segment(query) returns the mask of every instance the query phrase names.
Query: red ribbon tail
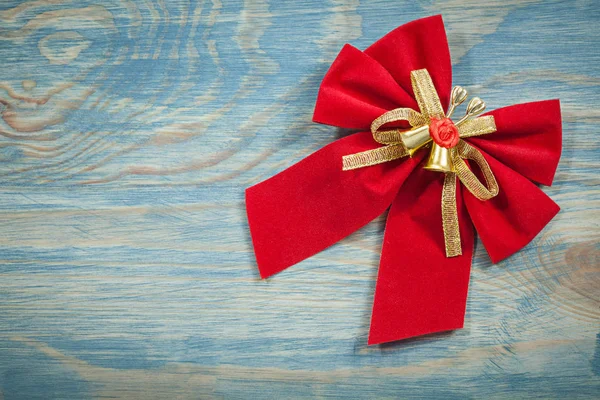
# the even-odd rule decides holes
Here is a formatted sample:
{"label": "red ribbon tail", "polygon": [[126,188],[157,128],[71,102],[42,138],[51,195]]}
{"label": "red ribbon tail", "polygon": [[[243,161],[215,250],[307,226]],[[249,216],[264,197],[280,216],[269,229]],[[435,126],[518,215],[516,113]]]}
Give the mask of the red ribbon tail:
{"label": "red ribbon tail", "polygon": [[457,190],[457,204],[463,255],[448,259],[445,254],[441,207],[441,195],[445,175],[417,168],[406,182],[393,203],[388,216],[380,265],[375,294],[368,344],[372,345],[431,333],[463,328],[473,248],[473,227],[467,216],[461,194]]}
{"label": "red ribbon tail", "polygon": [[360,228],[385,211],[392,201],[404,181],[424,155],[409,159],[403,159],[350,171],[342,171],[342,157],[379,146],[373,139],[370,132],[360,132],[334,142],[268,180],[246,189],[246,203],[249,225],[259,270],[262,278],[266,278],[317,253],[335,243]]}

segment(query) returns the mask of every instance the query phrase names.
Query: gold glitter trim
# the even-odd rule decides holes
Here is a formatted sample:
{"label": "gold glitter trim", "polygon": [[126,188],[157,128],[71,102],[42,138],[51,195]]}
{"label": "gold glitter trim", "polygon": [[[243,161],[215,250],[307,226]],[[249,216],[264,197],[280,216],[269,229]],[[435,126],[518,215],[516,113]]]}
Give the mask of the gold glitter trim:
{"label": "gold glitter trim", "polygon": [[[453,160],[457,175],[462,183],[474,196],[480,200],[488,200],[496,196],[499,192],[499,188],[494,175],[489,165],[481,153],[476,149],[464,141],[462,139],[456,147],[457,151],[454,156]],[[478,165],[482,172],[487,185],[485,186],[481,183],[475,174],[468,167],[464,159],[468,159],[473,161]]]}
{"label": "gold glitter trim", "polygon": [[401,144],[394,145],[390,145],[354,154],[343,156],[343,170],[346,171],[374,165],[394,160],[406,156],[408,153],[407,149]]}
{"label": "gold glitter trim", "polygon": [[442,219],[446,257],[454,257],[462,254],[461,242],[456,199],[457,177],[455,173],[450,172],[445,174],[445,176],[442,193],[442,200],[441,204],[442,208]]}
{"label": "gold glitter trim", "polygon": [[440,100],[434,85],[430,76],[426,69],[420,69],[411,71],[411,81],[414,93],[421,112],[427,121],[429,121],[431,117],[438,118],[444,118],[445,116]]}
{"label": "gold glitter trim", "polygon": [[493,116],[485,116],[465,121],[463,124],[458,126],[459,134],[460,138],[465,138],[483,135],[495,132],[497,130]]}
{"label": "gold glitter trim", "polygon": [[371,125],[371,131],[375,140],[382,144],[395,144],[403,142],[400,136],[402,132],[397,129],[380,131],[379,128],[384,125],[392,122],[403,121],[408,121],[411,127],[426,125],[428,122],[421,114],[416,111],[409,108],[398,108],[393,110],[392,110],[385,113],[373,121]]}
{"label": "gold glitter trim", "polygon": [[[455,171],[446,173],[442,193],[442,218],[446,256],[451,257],[457,256],[462,254],[456,197],[457,177],[459,178],[461,183],[478,199],[483,201],[488,200],[496,196],[499,192],[499,187],[491,169],[481,152],[464,141],[460,140],[457,146],[451,150],[451,154]],[[468,159],[474,161],[482,171],[487,187],[482,184],[463,159]]]}

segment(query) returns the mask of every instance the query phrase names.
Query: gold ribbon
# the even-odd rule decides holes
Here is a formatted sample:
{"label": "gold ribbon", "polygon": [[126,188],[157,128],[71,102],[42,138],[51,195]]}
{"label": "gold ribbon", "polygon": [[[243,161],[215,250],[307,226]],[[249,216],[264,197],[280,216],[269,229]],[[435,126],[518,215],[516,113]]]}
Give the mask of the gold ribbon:
{"label": "gold ribbon", "polygon": [[[430,76],[426,69],[411,71],[411,83],[420,112],[407,108],[398,108],[385,113],[373,121],[371,128],[373,139],[384,146],[354,154],[343,156],[343,170],[351,170],[374,165],[413,155],[419,149],[429,145],[432,139],[429,133],[429,123],[431,118],[442,119],[446,116]],[[498,194],[499,187],[488,163],[480,152],[463,140],[459,140],[458,144],[450,149],[437,148],[447,157],[449,167],[444,169],[445,177],[442,192],[441,210],[446,256],[451,257],[462,254],[456,199],[457,179],[478,199],[484,201],[492,198]],[[455,124],[461,139],[495,132],[496,128],[493,116],[480,117],[472,119],[468,118],[481,112],[486,107],[480,99],[473,99],[467,109],[467,115]],[[464,89],[457,87],[456,97],[462,97],[459,101],[453,97],[448,119],[453,112],[455,107],[467,98]],[[405,120],[412,128],[408,130],[394,129],[382,129],[385,125]],[[474,174],[465,160],[469,160],[477,164],[483,175],[485,184]]]}

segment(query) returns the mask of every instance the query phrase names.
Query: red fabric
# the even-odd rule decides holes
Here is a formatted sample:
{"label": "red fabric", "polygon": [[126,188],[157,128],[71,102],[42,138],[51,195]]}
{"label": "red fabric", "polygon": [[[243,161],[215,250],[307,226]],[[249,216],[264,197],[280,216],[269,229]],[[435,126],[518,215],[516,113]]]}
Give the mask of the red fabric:
{"label": "red fabric", "polygon": [[368,344],[377,344],[435,332],[457,329],[463,326],[473,247],[473,227],[467,216],[459,192],[457,200],[463,255],[458,257],[447,258],[445,254],[441,210],[441,197],[444,175],[417,167],[403,186],[393,203],[388,216],[374,301]]}
{"label": "red fabric", "polygon": [[559,99],[551,100],[520,104],[498,109],[486,114],[494,116],[497,131],[483,136],[468,139],[468,141],[527,178],[550,187],[560,158],[562,146],[562,125]]}
{"label": "red fabric", "polygon": [[474,197],[466,188],[462,189],[469,215],[493,263],[496,263],[518,251],[530,242],[559,211],[559,206],[530,181],[482,151],[494,174],[500,188],[499,194],[490,200],[481,201]]}
{"label": "red fabric", "polygon": [[342,48],[340,53],[325,76],[319,92],[312,121],[347,128],[369,130],[372,121],[384,113],[403,104],[407,107],[417,109],[417,104],[413,97],[397,85],[393,77],[378,62],[359,50],[348,44]]}
{"label": "red fabric", "polygon": [[312,121],[342,127],[369,130],[373,120],[392,109],[400,107],[418,109],[411,85],[410,74],[412,70],[427,68],[444,108],[448,105],[452,81],[451,61],[444,26],[441,16],[434,16],[414,21],[397,28],[372,45],[363,52],[346,44],[325,76],[318,94]]}
{"label": "red fabric", "polygon": [[[452,71],[450,53],[442,17],[438,15],[413,21],[399,27],[389,33],[365,50],[365,54],[373,58],[385,68],[394,78],[398,84],[402,88],[414,98],[410,76],[410,71],[426,68],[431,76],[444,109],[448,107],[452,81]],[[401,107],[412,107],[408,103]]]}
{"label": "red fabric", "polygon": [[[487,201],[480,201],[464,189],[456,191],[463,255],[451,258],[445,257],[441,213],[442,174],[424,170],[417,165],[428,154],[421,150],[413,157],[350,171],[342,171],[342,156],[378,147],[370,132],[361,132],[336,141],[282,172],[246,190],[246,203],[250,229],[261,277],[266,278],[317,253],[358,229],[392,206],[388,216],[372,315],[369,344],[381,343],[429,333],[460,328],[463,324],[473,246],[473,225],[478,232],[494,263],[526,246],[558,211],[558,206],[528,180],[550,185],[560,157],[561,145],[561,123],[559,101],[553,100],[507,107],[491,112],[496,122],[498,132],[467,140],[482,151],[497,179],[500,189],[499,196]],[[447,107],[451,84],[451,64],[443,23],[440,15],[415,21],[395,29],[363,52],[349,45],[344,47],[325,76],[315,106],[314,121],[343,127],[367,130],[374,119],[389,110],[399,107],[417,108],[410,81],[410,71],[427,67],[443,105]]]}
{"label": "red fabric", "polygon": [[342,171],[342,156],[378,147],[370,132],[361,132],[335,141],[291,167],[246,191],[246,203],[250,230],[261,277],[266,278],[319,252],[359,229],[382,213],[388,208],[402,184],[424,154],[420,154],[412,159],[399,160],[350,171]]}

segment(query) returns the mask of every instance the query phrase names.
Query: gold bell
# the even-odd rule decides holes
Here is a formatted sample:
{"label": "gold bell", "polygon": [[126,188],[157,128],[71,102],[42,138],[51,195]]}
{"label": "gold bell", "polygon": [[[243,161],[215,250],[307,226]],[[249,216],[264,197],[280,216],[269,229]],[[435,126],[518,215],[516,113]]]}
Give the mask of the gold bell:
{"label": "gold bell", "polygon": [[432,145],[428,160],[423,168],[434,171],[445,172],[455,172],[453,163],[452,158],[451,150],[440,146],[433,142]]}
{"label": "gold bell", "polygon": [[403,132],[402,136],[402,140],[404,144],[408,150],[409,155],[412,157],[415,152],[427,144],[431,139],[428,125],[424,125],[419,127],[413,128],[407,131]]}

